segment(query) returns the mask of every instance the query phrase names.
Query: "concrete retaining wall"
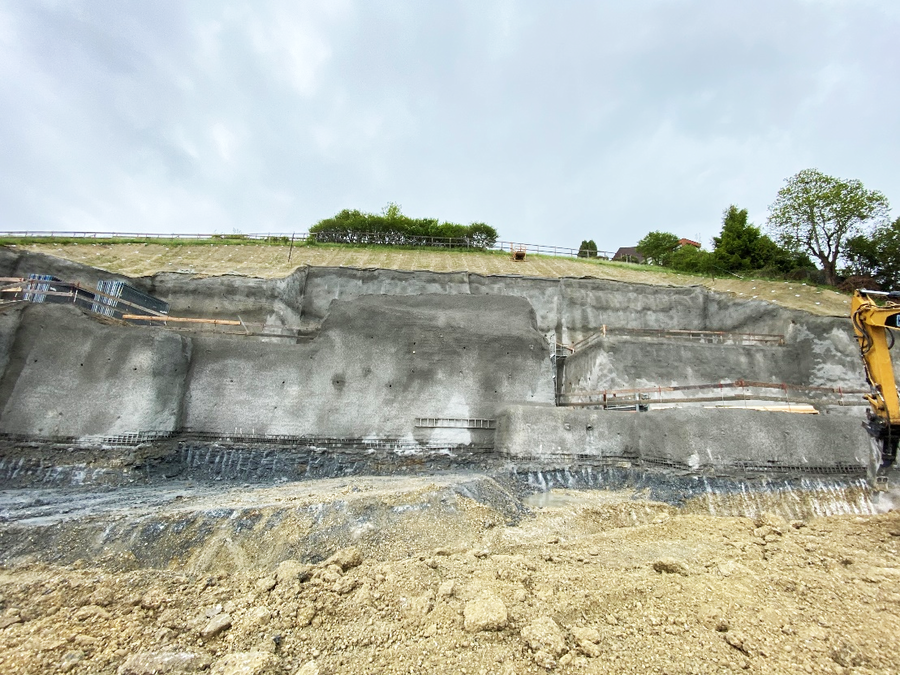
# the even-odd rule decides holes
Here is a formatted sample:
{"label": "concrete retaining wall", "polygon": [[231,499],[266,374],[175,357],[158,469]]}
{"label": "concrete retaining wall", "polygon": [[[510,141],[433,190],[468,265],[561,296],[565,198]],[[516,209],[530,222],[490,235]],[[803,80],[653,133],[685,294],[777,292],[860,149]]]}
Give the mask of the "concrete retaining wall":
{"label": "concrete retaining wall", "polygon": [[144,329],[116,329],[90,320],[74,307],[56,305],[30,305],[17,314],[20,319],[7,354],[8,363],[0,383],[0,431],[5,433],[48,436],[114,435],[144,430],[173,431],[179,427],[185,380],[190,356],[190,343],[180,335],[167,331]]}
{"label": "concrete retaining wall", "polygon": [[[341,268],[300,268],[284,279],[268,280],[230,276],[202,279],[168,273],[131,281],[170,303],[173,315],[230,318],[311,329],[317,336],[308,343],[243,338],[187,336],[160,329],[103,326],[66,308],[33,306],[0,314],[0,432],[48,435],[108,435],[137,431],[164,431],[182,427],[211,432],[391,438],[422,443],[489,444],[491,433],[416,428],[415,417],[494,418],[502,405],[554,402],[547,336],[568,343],[599,331],[601,327],[714,330],[785,334],[785,347],[714,345],[644,338],[608,337],[568,360],[563,380],[567,390],[716,382],[741,378],[795,384],[854,388],[863,386],[862,369],[848,319],[812,316],[758,301],[739,300],[698,287],[659,287],[591,279],[546,279]],[[529,440],[521,431],[497,431],[511,451],[518,442],[527,454],[546,443],[558,448],[595,448],[600,453],[652,447],[645,430],[619,428],[630,417],[550,408],[539,420],[598,415],[605,425],[615,418],[612,435],[570,438],[567,428]],[[0,276],[40,272],[91,285],[99,278],[122,278],[75,263],[0,247]],[[772,423],[829,429],[845,422],[855,429],[859,420],[775,416]],[[737,412],[673,410],[672,415],[704,415],[730,429]],[[716,422],[696,427],[710,438],[718,438]],[[670,425],[655,431],[672,434]]]}
{"label": "concrete retaining wall", "polygon": [[641,337],[610,336],[596,340],[587,348],[565,359],[564,392],[598,391],[608,389],[717,383],[742,379],[753,381],[857,389],[866,387],[861,361],[855,341],[842,329],[835,327],[831,331],[817,336],[806,330],[796,330],[794,340],[783,346],[751,344],[745,345],[701,343],[678,339],[669,340]]}
{"label": "concrete retaining wall", "polygon": [[570,460],[579,457],[638,460],[675,465],[693,469],[709,468],[715,470],[766,465],[788,467],[827,468],[851,465],[864,467],[869,447],[868,438],[858,419],[842,416],[793,414],[734,409],[673,409],[644,412],[596,411],[526,405],[509,405],[499,415],[495,442],[497,451],[518,459]]}
{"label": "concrete retaining wall", "polygon": [[[244,339],[196,338],[185,416],[185,426],[198,430],[274,434],[307,434],[358,438],[370,436],[404,437],[428,443],[438,432],[414,428],[415,417],[494,418],[497,405],[509,400],[553,402],[553,385],[546,344],[535,328],[530,305],[516,298],[482,298],[443,296],[398,297],[368,296],[349,301],[335,301],[319,335],[309,344],[249,344]],[[477,442],[484,433],[460,431],[440,436],[462,443]],[[222,402],[228,402],[228,415],[223,415]]]}
{"label": "concrete retaining wall", "polygon": [[408,297],[365,296],[349,301],[335,301],[318,335],[312,342],[268,342],[253,338],[188,336],[160,328],[106,326],[65,305],[34,305],[0,316],[0,344],[9,344],[3,355],[8,362],[0,387],[0,432],[49,436],[113,435],[141,431],[169,432],[184,427],[198,432],[397,439],[420,443],[491,444],[490,431],[416,428],[415,418],[494,418],[497,405],[506,401],[552,402],[554,394],[547,344],[536,329],[532,307],[517,297],[436,296]]}

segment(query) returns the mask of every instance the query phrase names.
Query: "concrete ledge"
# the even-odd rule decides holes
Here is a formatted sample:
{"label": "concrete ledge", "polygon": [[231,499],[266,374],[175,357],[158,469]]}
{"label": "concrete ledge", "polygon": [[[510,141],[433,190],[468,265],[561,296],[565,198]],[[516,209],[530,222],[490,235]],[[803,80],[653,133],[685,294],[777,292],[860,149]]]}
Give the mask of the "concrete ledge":
{"label": "concrete ledge", "polygon": [[735,409],[677,409],[637,412],[588,410],[517,404],[504,407],[498,416],[495,446],[498,452],[514,458],[558,459],[583,457],[638,460],[693,469],[826,469],[865,467],[869,444],[860,420],[849,416],[807,415]]}

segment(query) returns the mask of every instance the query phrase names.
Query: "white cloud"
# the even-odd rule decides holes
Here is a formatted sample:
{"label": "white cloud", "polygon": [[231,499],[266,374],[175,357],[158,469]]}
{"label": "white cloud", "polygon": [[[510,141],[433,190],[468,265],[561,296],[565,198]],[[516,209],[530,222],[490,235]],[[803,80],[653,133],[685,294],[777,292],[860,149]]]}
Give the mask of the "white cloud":
{"label": "white cloud", "polygon": [[900,123],[897,119],[900,17],[894,2],[804,2],[800,0],[760,0],[751,4],[682,0],[556,4],[509,0],[440,3],[259,0],[183,3],[176,0],[132,4],[79,0],[67,3],[7,3],[0,15],[0,221],[19,227],[172,230],[300,230],[343,208],[379,209],[388,201],[402,202],[406,213],[464,222],[482,220],[497,226],[503,238],[571,246],[588,237],[605,249],[633,243],[649,230],[662,227],[706,241],[718,231],[722,209],[736,202],[759,224],[783,179],[808,165],[842,177],[854,177],[900,201],[890,190],[900,183]]}

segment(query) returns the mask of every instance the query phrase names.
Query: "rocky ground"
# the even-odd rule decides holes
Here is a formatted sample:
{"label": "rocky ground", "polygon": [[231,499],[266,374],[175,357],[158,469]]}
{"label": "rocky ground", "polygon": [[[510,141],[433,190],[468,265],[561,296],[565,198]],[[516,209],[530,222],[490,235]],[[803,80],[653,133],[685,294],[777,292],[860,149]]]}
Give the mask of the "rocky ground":
{"label": "rocky ground", "polygon": [[[368,673],[724,673],[900,673],[896,636],[900,633],[900,512],[790,520],[771,514],[749,517],[713,517],[620,493],[566,491],[532,504],[529,512],[517,519],[463,495],[440,492],[445,508],[439,513],[395,490],[378,494],[379,503],[394,516],[391,525],[362,537],[343,527],[339,548],[324,560],[276,559],[261,553],[291,534],[275,529],[257,538],[258,556],[246,554],[175,561],[166,569],[130,568],[82,560],[63,566],[27,559],[0,569],[0,672],[7,674],[60,672],[147,675],[152,673],[283,674]],[[290,485],[271,500],[293,507]],[[241,543],[227,537],[218,543],[224,552]],[[350,499],[346,486],[332,498]]]}

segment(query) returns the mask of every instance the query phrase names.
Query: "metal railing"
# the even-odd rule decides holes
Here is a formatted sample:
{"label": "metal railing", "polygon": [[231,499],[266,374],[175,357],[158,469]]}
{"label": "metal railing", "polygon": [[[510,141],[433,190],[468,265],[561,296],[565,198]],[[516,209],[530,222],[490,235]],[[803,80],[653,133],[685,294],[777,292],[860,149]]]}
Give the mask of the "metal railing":
{"label": "metal railing", "polygon": [[246,239],[253,240],[281,240],[285,238],[289,241],[293,235],[297,241],[307,237],[309,233],[249,233],[245,234],[197,233],[148,233],[112,232],[62,231],[48,231],[24,230],[22,231],[0,231],[0,239],[14,238],[105,239],[152,239],[207,240],[238,241]]}
{"label": "metal railing", "polygon": [[740,345],[755,344],[781,346],[785,345],[785,337],[781,334],[764,334],[701,330],[677,329],[615,328],[603,325],[600,331],[591,335],[568,346],[571,353],[575,353],[588,347],[608,336],[624,336],[666,338],[677,339],[713,344],[733,344]]}
{"label": "metal railing", "polygon": [[851,389],[750,381],[741,379],[729,382],[672,386],[663,386],[608,390],[563,392],[559,396],[559,405],[566,407],[585,407],[606,409],[645,408],[654,405],[669,405],[699,403],[722,403],[740,401],[769,401],[782,403],[788,406],[792,404],[813,405],[866,406],[862,396],[871,392],[867,389]]}
{"label": "metal railing", "polygon": [[[105,240],[123,239],[128,240],[138,239],[155,240],[213,240],[225,242],[239,242],[243,240],[272,242],[288,245],[291,241],[298,243],[308,240],[311,236],[309,232],[299,232],[287,233],[281,232],[220,234],[222,233],[146,233],[122,232],[52,231],[24,230],[20,231],[0,231],[0,240],[25,238]],[[558,257],[579,257],[579,248],[541,244],[507,241],[496,241],[488,250],[510,252],[524,248],[529,255],[542,255]],[[410,244],[441,248],[461,248],[482,249],[466,238],[433,237],[409,235],[401,235],[398,245]],[[379,243],[384,236],[380,233],[358,233],[358,244]],[[592,257],[584,259],[610,260],[615,256],[613,251],[596,251]],[[314,233],[315,240],[326,244],[330,238],[327,233]]]}
{"label": "metal railing", "polygon": [[479,429],[492,430],[496,429],[496,420],[483,418],[438,418],[431,417],[427,418],[415,418],[415,427],[420,428],[432,428],[437,429],[441,428],[454,429]]}

